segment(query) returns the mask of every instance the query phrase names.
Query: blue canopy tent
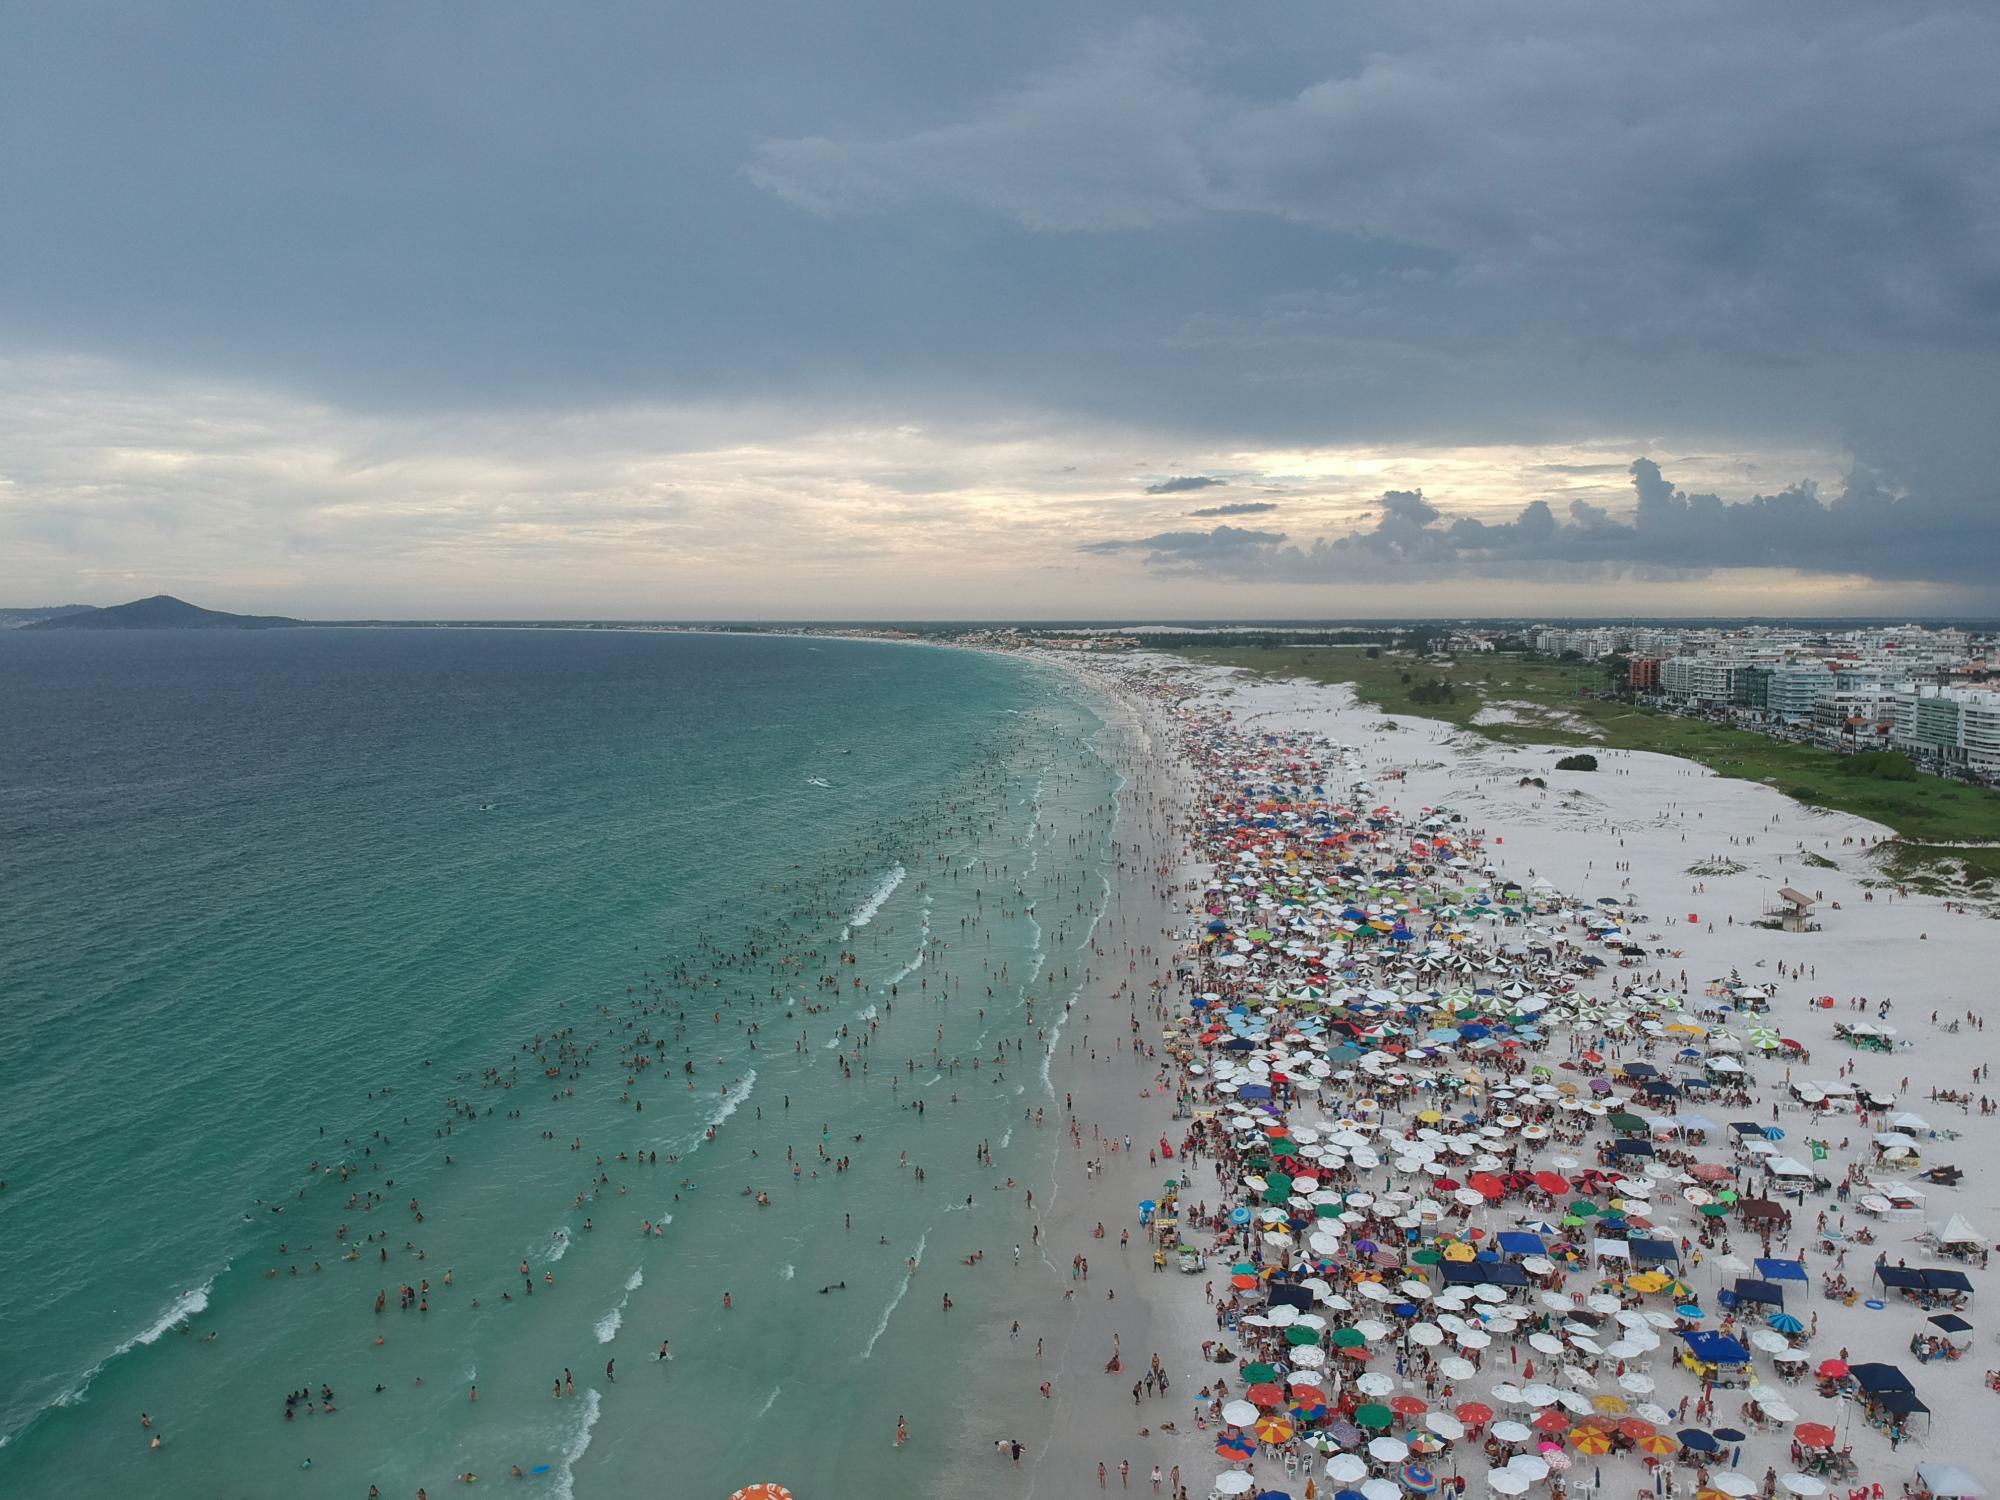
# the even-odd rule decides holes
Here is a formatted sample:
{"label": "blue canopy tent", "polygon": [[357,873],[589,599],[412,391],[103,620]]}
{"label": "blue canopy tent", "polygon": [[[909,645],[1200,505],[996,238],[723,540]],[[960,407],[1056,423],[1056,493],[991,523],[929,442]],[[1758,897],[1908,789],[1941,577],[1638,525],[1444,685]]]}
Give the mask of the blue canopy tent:
{"label": "blue canopy tent", "polygon": [[1523,1231],[1501,1231],[1497,1236],[1497,1246],[1503,1254],[1542,1255],[1546,1253],[1546,1245],[1541,1236]]}
{"label": "blue canopy tent", "polygon": [[1710,1330],[1687,1330],[1680,1335],[1695,1358],[1705,1363],[1732,1366],[1749,1364],[1750,1356],[1745,1346],[1732,1337]]}
{"label": "blue canopy tent", "polygon": [[1738,1303],[1751,1303],[1775,1306],[1780,1308],[1784,1307],[1784,1295],[1782,1290],[1775,1282],[1747,1277],[1738,1277],[1733,1288]]}
{"label": "blue canopy tent", "polygon": [[1651,1141],[1635,1138],[1620,1138],[1611,1143],[1614,1154],[1620,1156],[1651,1156],[1655,1154],[1655,1149]]}
{"label": "blue canopy tent", "polygon": [[1631,1257],[1635,1264],[1652,1265],[1677,1264],[1679,1259],[1676,1243],[1668,1240],[1630,1239],[1628,1244]]}
{"label": "blue canopy tent", "polygon": [[1897,1392],[1914,1393],[1914,1388],[1906,1375],[1896,1366],[1884,1363],[1863,1363],[1850,1365],[1849,1374],[1864,1393],[1871,1395]]}
{"label": "blue canopy tent", "polygon": [[1486,1263],[1473,1263],[1445,1261],[1440,1268],[1445,1283],[1466,1285],[1489,1284],[1505,1287],[1526,1288],[1529,1284],[1526,1274],[1520,1266],[1508,1262]]}
{"label": "blue canopy tent", "polygon": [[1774,1282],[1789,1281],[1804,1283],[1809,1280],[1805,1269],[1794,1260],[1757,1258],[1754,1263],[1761,1278]]}

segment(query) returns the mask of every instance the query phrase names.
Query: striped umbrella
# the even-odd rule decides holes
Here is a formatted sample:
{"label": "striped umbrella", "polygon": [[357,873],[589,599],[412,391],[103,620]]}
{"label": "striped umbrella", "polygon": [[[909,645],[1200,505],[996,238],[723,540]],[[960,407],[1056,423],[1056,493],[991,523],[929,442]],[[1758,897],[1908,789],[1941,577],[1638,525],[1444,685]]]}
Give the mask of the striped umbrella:
{"label": "striped umbrella", "polygon": [[1296,1429],[1291,1419],[1282,1414],[1272,1413],[1260,1417],[1253,1426],[1258,1437],[1267,1444],[1275,1446],[1290,1441],[1295,1434]]}

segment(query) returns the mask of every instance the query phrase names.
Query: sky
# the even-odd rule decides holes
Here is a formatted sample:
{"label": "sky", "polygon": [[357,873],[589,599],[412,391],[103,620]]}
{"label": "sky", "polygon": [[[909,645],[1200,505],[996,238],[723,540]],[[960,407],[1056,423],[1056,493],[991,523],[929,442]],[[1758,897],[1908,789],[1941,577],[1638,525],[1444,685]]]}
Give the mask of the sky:
{"label": "sky", "polygon": [[621,4],[0,4],[0,604],[105,603],[165,591],[214,607],[318,616],[941,619],[2000,613],[2000,9],[1989,4],[1609,5],[1561,0],[1257,5]]}

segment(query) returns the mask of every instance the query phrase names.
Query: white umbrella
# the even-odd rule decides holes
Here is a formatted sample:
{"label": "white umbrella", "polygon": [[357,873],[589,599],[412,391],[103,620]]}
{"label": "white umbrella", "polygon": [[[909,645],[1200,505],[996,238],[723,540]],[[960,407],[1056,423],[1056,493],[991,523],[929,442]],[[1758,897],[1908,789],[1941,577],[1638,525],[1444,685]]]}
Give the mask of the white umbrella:
{"label": "white umbrella", "polygon": [[1789,1348],[1788,1342],[1783,1335],[1771,1329],[1756,1329],[1750,1335],[1750,1341],[1753,1347],[1771,1353],[1782,1352]]}
{"label": "white umbrella", "polygon": [[1431,1432],[1440,1438],[1448,1440],[1454,1440],[1464,1437],[1466,1429],[1461,1421],[1451,1414],[1443,1412],[1429,1412],[1424,1415],[1424,1424]]}
{"label": "white umbrella", "polygon": [[1826,1493],[1826,1484],[1816,1476],[1795,1472],[1789,1472],[1780,1476],[1778,1481],[1781,1486],[1791,1494],[1802,1497],[1817,1497]]}
{"label": "white umbrella", "polygon": [[1621,1306],[1618,1298],[1609,1294],[1598,1293],[1586,1298],[1585,1305],[1589,1310],[1604,1314],[1612,1314],[1620,1310]]}
{"label": "white umbrella", "polygon": [[1525,1425],[1515,1421],[1501,1421],[1493,1424],[1491,1434],[1495,1439],[1503,1443],[1520,1443],[1530,1441],[1533,1436],[1532,1430]]}
{"label": "white umbrella", "polygon": [[1326,1466],[1327,1477],[1342,1485],[1357,1483],[1366,1478],[1369,1472],[1366,1463],[1357,1455],[1341,1453],[1330,1458]]}
{"label": "white umbrella", "polygon": [[1447,1357],[1438,1361],[1437,1367],[1440,1373],[1449,1379],[1456,1380],[1471,1379],[1476,1372],[1476,1367],[1468,1360],[1456,1357]]}
{"label": "white umbrella", "polygon": [[1798,1420],[1798,1413],[1789,1403],[1777,1398],[1760,1398],[1758,1404],[1768,1418],[1775,1422],[1788,1423]]}
{"label": "white umbrella", "polygon": [[1479,1301],[1487,1303],[1500,1303],[1506,1300],[1506,1292],[1497,1286],[1482,1284],[1474,1288],[1474,1296]]}
{"label": "white umbrella", "polygon": [[1556,1312],[1567,1313],[1571,1310],[1572,1304],[1567,1296],[1551,1291],[1545,1291],[1538,1294],[1538,1299],[1542,1305]]}
{"label": "white umbrella", "polygon": [[1502,1405],[1510,1406],[1527,1404],[1526,1398],[1520,1386],[1510,1382],[1495,1384],[1490,1394],[1493,1401]]}
{"label": "white umbrella", "polygon": [[1223,1405],[1222,1418],[1225,1423],[1237,1427],[1248,1427],[1254,1424],[1258,1415],[1258,1408],[1252,1403],[1242,1400],[1233,1400]]}
{"label": "white umbrella", "polygon": [[1511,1497],[1526,1494],[1531,1484],[1526,1476],[1514,1470],[1503,1468],[1489,1471],[1485,1479],[1489,1489],[1498,1494]]}
{"label": "white umbrella", "polygon": [[1355,1289],[1357,1294],[1371,1301],[1384,1302],[1390,1299],[1391,1293],[1385,1286],[1378,1282],[1364,1282],[1358,1284]]}
{"label": "white umbrella", "polygon": [[1360,1491],[1365,1500],[1403,1500],[1402,1492],[1396,1484],[1386,1479],[1372,1478],[1360,1485]]}
{"label": "white umbrella", "polygon": [[1740,1500],[1758,1492],[1757,1482],[1739,1471],[1727,1471],[1711,1475],[1710,1486]]}
{"label": "white umbrella", "polygon": [[1538,1481],[1547,1477],[1550,1471],[1547,1461],[1535,1454],[1519,1454],[1510,1460],[1507,1467],[1532,1481]]}
{"label": "white umbrella", "polygon": [[1468,1328],[1456,1335],[1456,1342],[1464,1349],[1482,1349],[1490,1346],[1493,1341],[1490,1334],[1475,1328]]}
{"label": "white umbrella", "polygon": [[1367,1445],[1367,1450],[1370,1455],[1379,1461],[1387,1463],[1400,1463],[1407,1458],[1410,1450],[1406,1444],[1398,1439],[1384,1436],[1371,1439]]}
{"label": "white umbrella", "polygon": [[1254,1488],[1256,1482],[1251,1475],[1239,1470],[1232,1470],[1218,1474],[1213,1483],[1213,1489],[1217,1494],[1229,1496],[1247,1494]]}
{"label": "white umbrella", "polygon": [[1527,1404],[1537,1407],[1542,1407],[1554,1404],[1558,1399],[1560,1394],[1555,1387],[1540,1382],[1530,1384],[1523,1388],[1522,1395]]}
{"label": "white umbrella", "polygon": [[1286,1356],[1294,1365],[1304,1368],[1318,1369],[1327,1362],[1327,1352],[1322,1348],[1308,1345],[1293,1347]]}
{"label": "white umbrella", "polygon": [[1408,1335],[1411,1342],[1424,1347],[1436,1347],[1443,1342],[1444,1334],[1436,1325],[1428,1323],[1416,1323],[1410,1329]]}
{"label": "white umbrella", "polygon": [[1530,1335],[1529,1342],[1532,1348],[1539,1352],[1550,1355],[1559,1355],[1563,1348],[1562,1341],[1548,1333],[1538,1332]]}
{"label": "white umbrella", "polygon": [[1642,1373],[1632,1372],[1618,1377],[1618,1384],[1623,1390],[1636,1395],[1651,1394],[1656,1388],[1656,1383],[1653,1378]]}
{"label": "white umbrella", "polygon": [[1362,1394],[1370,1396],[1382,1396],[1390,1394],[1394,1389],[1394,1380],[1387,1375],[1377,1372],[1369,1372],[1361,1375],[1355,1383],[1357,1388]]}

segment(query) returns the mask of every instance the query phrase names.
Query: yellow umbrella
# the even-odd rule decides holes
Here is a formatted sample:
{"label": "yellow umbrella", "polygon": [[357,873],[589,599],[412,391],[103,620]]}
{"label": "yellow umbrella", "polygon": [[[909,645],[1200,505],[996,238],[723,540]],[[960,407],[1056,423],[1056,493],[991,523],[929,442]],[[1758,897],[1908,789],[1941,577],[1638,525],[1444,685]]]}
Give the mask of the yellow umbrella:
{"label": "yellow umbrella", "polygon": [[1443,1252],[1444,1259],[1459,1263],[1470,1262],[1476,1260],[1476,1252],[1470,1244],[1459,1242],[1447,1246]]}
{"label": "yellow umbrella", "polygon": [[1607,1414],[1622,1414],[1629,1410],[1628,1403],[1619,1396],[1606,1393],[1591,1397],[1591,1405],[1596,1412]]}
{"label": "yellow umbrella", "polygon": [[1648,1271],[1628,1278],[1627,1285],[1633,1289],[1648,1294],[1657,1293],[1669,1286],[1670,1278],[1660,1271]]}

